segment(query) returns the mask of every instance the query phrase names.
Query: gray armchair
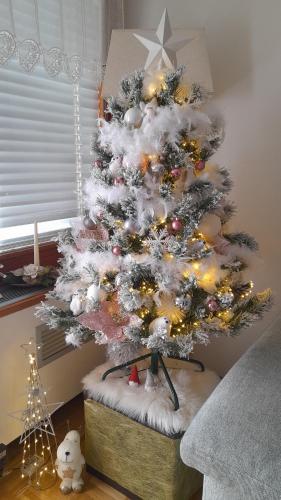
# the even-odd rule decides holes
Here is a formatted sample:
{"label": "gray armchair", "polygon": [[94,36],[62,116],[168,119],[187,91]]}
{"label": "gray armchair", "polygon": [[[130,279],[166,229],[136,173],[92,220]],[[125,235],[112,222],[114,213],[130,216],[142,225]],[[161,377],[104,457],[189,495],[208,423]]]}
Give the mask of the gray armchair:
{"label": "gray armchair", "polygon": [[266,334],[253,345],[231,369],[200,410],[185,433],[181,443],[181,457],[184,462],[204,474],[203,500],[281,500],[281,332],[277,331]]}

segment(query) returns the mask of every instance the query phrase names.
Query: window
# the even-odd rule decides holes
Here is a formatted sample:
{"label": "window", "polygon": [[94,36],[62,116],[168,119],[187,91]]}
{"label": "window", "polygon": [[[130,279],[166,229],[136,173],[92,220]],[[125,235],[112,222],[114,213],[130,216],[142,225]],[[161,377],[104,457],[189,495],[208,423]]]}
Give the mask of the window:
{"label": "window", "polygon": [[[79,177],[88,175],[91,161],[90,149],[97,118],[98,84],[96,69],[97,67],[93,60],[98,58],[99,48],[100,1],[44,0],[44,1],[25,0],[0,2],[0,30],[7,30],[13,34],[16,33],[17,52],[9,59],[5,65],[0,66],[0,250],[29,243],[33,234],[33,221],[39,222],[39,232],[47,240],[55,230],[67,227],[70,219],[78,215]],[[67,39],[71,51],[67,56],[69,63],[75,63],[71,55],[91,50],[91,60],[84,57],[82,75],[78,84],[73,83],[64,68],[55,78],[48,75],[46,64],[50,63],[50,47],[65,47]],[[36,41],[39,37],[41,54],[32,71],[25,72],[20,61],[20,54],[26,57],[30,57],[26,46],[24,51],[22,41],[31,38],[32,34]],[[79,144],[75,147],[75,132],[81,138],[82,172],[79,172]],[[77,110],[77,94],[79,95],[80,113],[74,116]],[[35,39],[36,30],[31,31],[32,21],[40,34]],[[90,10],[87,12],[83,8],[88,7]],[[61,50],[61,53],[66,54],[66,50]],[[8,3],[13,10],[7,8]],[[63,39],[59,30],[63,31]]]}

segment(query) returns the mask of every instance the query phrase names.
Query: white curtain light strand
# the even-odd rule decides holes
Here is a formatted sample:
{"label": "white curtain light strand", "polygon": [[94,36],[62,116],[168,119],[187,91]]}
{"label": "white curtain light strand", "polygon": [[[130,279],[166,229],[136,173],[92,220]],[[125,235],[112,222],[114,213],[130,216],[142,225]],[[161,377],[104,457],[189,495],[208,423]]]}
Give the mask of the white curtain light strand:
{"label": "white curtain light strand", "polygon": [[76,189],[78,209],[78,214],[81,215],[83,214],[83,198],[82,187],[83,183],[82,176],[82,170],[83,166],[82,159],[82,147],[81,136],[80,113],[80,92],[79,81],[73,85],[73,96],[74,118],[74,135],[75,157],[75,161],[76,171],[75,169],[76,177]]}
{"label": "white curtain light strand", "polygon": [[81,16],[81,25],[78,31],[82,34],[82,42],[77,53],[71,54],[66,54],[65,49],[64,17],[63,0],[59,0],[59,26],[61,42],[61,47],[56,46],[46,49],[43,46],[41,42],[40,23],[38,0],[33,0],[34,4],[34,17],[33,22],[35,29],[37,40],[30,37],[23,40],[19,40],[16,33],[16,29],[13,4],[12,0],[9,0],[9,23],[11,30],[10,32],[4,25],[2,31],[0,28],[0,65],[7,64],[12,57],[17,57],[19,64],[25,72],[32,72],[38,64],[42,64],[49,76],[56,77],[61,73],[65,73],[71,81],[76,82],[81,78],[83,70],[83,66],[92,67],[97,75],[101,74],[101,62],[93,58],[86,60],[86,22],[87,16],[85,0],[80,0]]}

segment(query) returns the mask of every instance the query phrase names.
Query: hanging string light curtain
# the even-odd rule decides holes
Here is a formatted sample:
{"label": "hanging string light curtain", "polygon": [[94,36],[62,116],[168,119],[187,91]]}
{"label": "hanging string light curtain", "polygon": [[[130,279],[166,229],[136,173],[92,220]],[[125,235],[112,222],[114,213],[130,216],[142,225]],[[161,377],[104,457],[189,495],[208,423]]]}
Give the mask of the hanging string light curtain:
{"label": "hanging string light curtain", "polygon": [[[101,0],[1,0],[0,7],[0,191],[1,198],[0,213],[0,247],[24,243],[32,233],[33,220],[48,222],[48,230],[59,227],[58,223],[76,215],[83,210],[83,196],[82,189],[83,177],[88,174],[92,159],[90,155],[91,142],[95,127],[98,107],[98,87],[100,83],[107,36],[107,16],[108,2]],[[117,1],[111,6],[117,13],[121,2]]]}

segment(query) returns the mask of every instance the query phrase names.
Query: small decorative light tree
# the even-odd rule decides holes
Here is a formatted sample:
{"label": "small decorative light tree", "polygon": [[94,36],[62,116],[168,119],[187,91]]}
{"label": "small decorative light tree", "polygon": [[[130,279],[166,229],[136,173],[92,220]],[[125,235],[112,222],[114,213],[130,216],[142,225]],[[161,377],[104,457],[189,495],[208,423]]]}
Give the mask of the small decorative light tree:
{"label": "small decorative light tree", "polygon": [[[19,443],[23,445],[23,452],[21,464],[21,478],[28,478],[28,486],[32,486],[38,489],[46,489],[54,484],[56,477],[55,461],[53,455],[53,448],[57,446],[55,432],[51,418],[50,407],[54,410],[58,409],[63,403],[47,404],[46,393],[41,382],[36,359],[36,351],[40,346],[36,347],[33,339],[30,339],[29,343],[21,346],[25,352],[29,362],[29,374],[27,378],[27,405],[25,409],[12,413],[11,416],[18,419],[23,422],[23,431],[20,438]],[[16,413],[21,413],[21,417],[16,417]]]}

